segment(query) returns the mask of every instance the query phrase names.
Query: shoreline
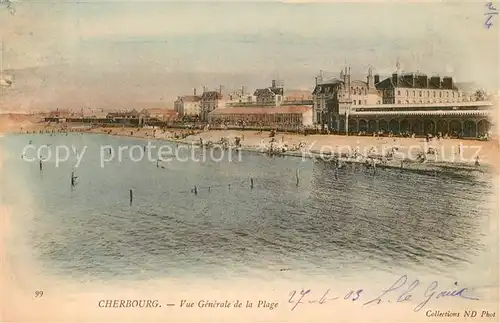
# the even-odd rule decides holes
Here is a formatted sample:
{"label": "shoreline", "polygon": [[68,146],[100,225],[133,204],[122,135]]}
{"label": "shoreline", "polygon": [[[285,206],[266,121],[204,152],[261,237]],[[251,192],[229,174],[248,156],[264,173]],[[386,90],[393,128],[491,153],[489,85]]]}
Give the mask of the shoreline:
{"label": "shoreline", "polygon": [[[271,139],[268,132],[261,133],[250,130],[216,130],[200,131],[172,129],[162,130],[149,128],[126,128],[106,127],[92,128],[70,127],[66,129],[45,124],[38,124],[21,131],[8,131],[8,133],[25,134],[26,131],[38,133],[39,131],[48,132],[52,131],[56,134],[78,132],[130,138],[168,142],[200,147],[200,140],[204,143],[210,143],[214,147],[221,147],[220,141],[223,137],[228,142],[222,146],[241,151],[277,156],[322,160],[327,163],[348,164],[375,164],[374,168],[387,169],[399,169],[413,172],[434,174],[438,172],[494,172],[498,170],[496,161],[500,159],[500,149],[497,141],[480,141],[453,139],[443,139],[438,141],[428,142],[421,138],[381,137],[329,135],[303,135],[292,133],[277,133],[275,137],[275,147],[292,147],[296,148],[269,154],[268,150]],[[443,152],[442,156],[425,154],[426,161],[417,161],[415,153],[420,149],[421,153],[431,146]],[[407,158],[382,161],[386,152],[397,145],[399,153]],[[365,152],[356,158],[344,154],[346,148],[353,152],[352,147]],[[480,165],[475,167],[473,154],[477,152],[480,159]],[[465,147],[462,155],[458,156],[456,150],[458,145]],[[238,148],[233,142],[236,137],[242,138]],[[369,149],[376,151],[370,155]],[[446,157],[445,153],[452,150]]]}
{"label": "shoreline", "polygon": [[[227,148],[248,152],[264,154],[279,157],[288,157],[314,159],[342,166],[342,164],[364,164],[370,168],[367,161],[375,165],[371,168],[390,169],[399,169],[412,172],[431,174],[446,172],[456,172],[481,173],[490,172],[498,168],[491,161],[500,156],[494,141],[479,141],[452,139],[444,139],[430,143],[419,138],[381,137],[328,135],[310,135],[306,136],[292,133],[277,133],[275,139],[282,140],[275,145],[299,146],[304,145],[301,149],[281,151],[269,153],[268,149],[271,138],[268,131],[261,133],[249,130],[212,130],[195,132],[191,130],[166,129],[166,131],[143,128],[118,128],[114,127],[86,128],[68,127],[68,133],[79,132],[102,135],[168,142],[200,147],[200,139],[205,143],[211,142],[213,147],[225,146],[217,142],[216,139],[227,138]],[[479,153],[481,162],[479,166],[475,166],[473,157],[469,154],[474,152],[470,149],[468,156],[462,156],[462,161],[455,159],[460,156],[453,155],[441,158],[424,154],[429,157],[424,161],[417,161],[417,157],[408,152],[403,159],[393,159],[382,162],[384,156],[378,152],[387,152],[389,147],[399,146],[408,148],[415,151],[419,147],[423,148],[437,144],[443,145],[440,147],[443,152],[451,147],[453,152],[453,147],[457,144],[467,143],[462,147],[472,147],[479,148],[483,154]],[[355,147],[360,150],[364,150],[364,154],[360,154],[357,159],[344,155],[340,149]],[[56,134],[67,133],[60,128],[47,125],[39,125],[36,130],[26,129],[26,131],[52,131]],[[241,137],[242,139],[239,147],[231,143],[232,138]],[[377,152],[371,154],[367,153],[368,148],[373,149]],[[175,138],[173,134],[181,134],[183,138]],[[402,148],[400,154],[405,155]],[[9,132],[20,134],[19,132]],[[331,149],[322,149],[326,147]]]}

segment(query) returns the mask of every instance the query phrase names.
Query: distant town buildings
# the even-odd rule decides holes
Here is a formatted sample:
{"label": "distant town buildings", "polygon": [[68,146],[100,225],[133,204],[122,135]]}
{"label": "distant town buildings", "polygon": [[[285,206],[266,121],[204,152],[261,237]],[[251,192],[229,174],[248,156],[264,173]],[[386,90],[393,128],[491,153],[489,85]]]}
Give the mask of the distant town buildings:
{"label": "distant town buildings", "polygon": [[283,81],[272,80],[271,85],[251,92],[243,88],[223,93],[221,85],[217,90],[207,91],[206,86],[198,97],[195,88],[192,95],[179,96],[175,101],[173,110],[153,103],[150,109],[142,108],[144,104],[137,104],[138,110],[112,112],[102,117],[103,112],[86,110],[82,108],[80,112],[61,110],[53,111],[45,118],[49,121],[70,120],[135,125],[163,125],[172,121],[185,122],[202,122],[216,125],[286,129],[295,130],[305,126],[334,133],[349,134],[370,134],[383,133],[401,135],[447,134],[460,137],[476,137],[488,134],[492,128],[491,119],[494,109],[493,104],[487,100],[487,95],[473,84],[456,83],[452,77],[429,76],[423,73],[400,73],[397,63],[397,71],[388,77],[383,78],[371,68],[367,69],[366,78],[353,79],[350,67],[344,67],[338,77],[325,80],[322,72],[316,79],[313,91],[285,90]]}
{"label": "distant town buildings", "polygon": [[149,110],[144,109],[139,112],[133,108],[131,111],[121,112],[111,112],[107,114],[106,119],[112,123],[138,125],[143,125],[150,116]]}

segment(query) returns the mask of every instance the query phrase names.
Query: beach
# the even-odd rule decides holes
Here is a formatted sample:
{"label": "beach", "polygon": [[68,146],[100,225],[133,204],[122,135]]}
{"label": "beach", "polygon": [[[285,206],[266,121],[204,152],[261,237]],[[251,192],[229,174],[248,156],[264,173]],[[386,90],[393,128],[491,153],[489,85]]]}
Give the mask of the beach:
{"label": "beach", "polygon": [[[286,147],[285,155],[308,157],[322,157],[326,160],[332,154],[342,154],[357,151],[364,156],[371,155],[385,155],[394,148],[402,157],[411,160],[415,160],[420,152],[427,152],[431,149],[438,152],[433,155],[426,155],[426,164],[445,164],[449,166],[471,166],[475,164],[477,155],[480,165],[496,168],[497,161],[500,156],[500,147],[497,140],[483,141],[473,140],[451,139],[432,140],[428,142],[423,138],[380,137],[362,136],[328,135],[306,135],[291,133],[277,133],[274,138],[273,147]],[[193,135],[191,130],[169,129],[165,131],[141,128],[96,128],[89,131],[90,133],[107,134],[154,140],[167,140],[181,143],[198,145],[202,143],[219,143],[223,137],[230,145],[235,145],[235,138],[240,138],[240,149],[250,151],[267,151],[270,147],[272,139],[269,131],[260,132],[253,130],[219,130],[197,131]],[[176,140],[175,135],[179,136]]]}
{"label": "beach", "polygon": [[[138,138],[159,141],[163,140],[192,145],[206,145],[221,143],[221,139],[233,147],[238,146],[239,150],[266,152],[273,146],[275,153],[284,155],[328,159],[335,155],[350,154],[356,153],[365,157],[370,156],[383,157],[392,151],[400,157],[383,164],[393,167],[398,167],[403,159],[418,168],[429,168],[436,165],[445,165],[449,167],[464,167],[474,166],[478,162],[482,168],[486,167],[490,170],[497,169],[497,161],[500,156],[500,145],[498,139],[484,141],[465,139],[432,139],[428,141],[424,138],[416,138],[332,135],[308,135],[278,132],[272,139],[269,131],[241,130],[195,130],[171,128],[165,130],[149,128],[113,127],[82,128],[81,125],[36,123],[26,118],[10,119],[6,123],[5,118],[0,129],[4,132],[55,132],[76,131],[81,132]],[[418,161],[422,154],[425,156],[425,162]],[[350,159],[354,162],[361,162],[356,160]]]}

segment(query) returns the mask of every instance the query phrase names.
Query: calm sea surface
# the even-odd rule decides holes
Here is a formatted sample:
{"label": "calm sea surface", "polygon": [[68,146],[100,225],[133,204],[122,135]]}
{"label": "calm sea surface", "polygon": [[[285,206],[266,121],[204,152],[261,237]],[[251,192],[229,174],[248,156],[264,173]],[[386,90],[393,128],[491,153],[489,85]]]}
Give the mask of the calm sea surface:
{"label": "calm sea surface", "polygon": [[[172,277],[203,276],[210,277],[254,275],[263,276],[282,272],[295,273],[348,275],[358,270],[390,271],[398,269],[431,273],[450,274],[471,266],[487,254],[487,225],[493,210],[491,176],[457,177],[441,175],[437,177],[403,172],[396,170],[377,170],[376,174],[360,166],[349,166],[336,172],[329,164],[297,158],[267,157],[259,154],[234,152],[219,162],[172,161],[158,164],[145,158],[139,162],[132,162],[126,151],[121,162],[115,160],[100,168],[100,145],[122,146],[145,145],[144,140],[93,135],[11,135],[3,138],[3,201],[15,210],[15,221],[24,233],[24,242],[44,271],[59,275],[89,279]],[[57,145],[72,145],[80,152],[87,146],[81,164],[76,168],[74,155],[56,168],[54,159],[44,162],[42,172],[37,162],[22,161],[20,152],[30,141],[37,146],[49,144],[53,156]],[[71,190],[70,179],[72,170],[78,178],[78,185]],[[133,189],[133,205],[129,204],[129,189]],[[171,143],[152,141],[153,144],[175,146]],[[296,169],[301,182],[296,186]],[[250,188],[250,178],[254,179],[254,188]],[[196,185],[197,196],[190,191]],[[139,156],[140,147],[134,153]]]}

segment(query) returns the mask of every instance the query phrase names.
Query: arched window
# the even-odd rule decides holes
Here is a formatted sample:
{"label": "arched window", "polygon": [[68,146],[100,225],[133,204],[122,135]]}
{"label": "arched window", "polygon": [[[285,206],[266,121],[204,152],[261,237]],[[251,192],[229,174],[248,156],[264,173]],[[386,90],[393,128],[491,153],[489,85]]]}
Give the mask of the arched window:
{"label": "arched window", "polygon": [[406,90],[406,91],[406,95],[408,98],[409,94],[408,90]]}

